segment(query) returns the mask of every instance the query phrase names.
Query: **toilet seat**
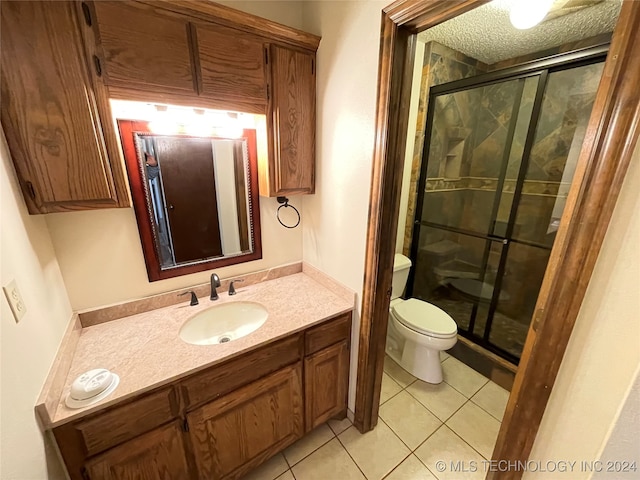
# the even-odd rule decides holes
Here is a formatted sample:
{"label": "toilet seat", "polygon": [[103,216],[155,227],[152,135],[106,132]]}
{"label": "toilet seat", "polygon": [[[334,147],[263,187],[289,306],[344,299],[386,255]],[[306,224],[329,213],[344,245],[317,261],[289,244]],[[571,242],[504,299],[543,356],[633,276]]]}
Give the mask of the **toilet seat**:
{"label": "toilet seat", "polygon": [[429,303],[416,299],[412,298],[407,300],[396,303],[391,306],[391,314],[401,323],[406,327],[425,335],[437,338],[448,338],[455,337],[457,333],[457,324],[448,314],[438,307]]}

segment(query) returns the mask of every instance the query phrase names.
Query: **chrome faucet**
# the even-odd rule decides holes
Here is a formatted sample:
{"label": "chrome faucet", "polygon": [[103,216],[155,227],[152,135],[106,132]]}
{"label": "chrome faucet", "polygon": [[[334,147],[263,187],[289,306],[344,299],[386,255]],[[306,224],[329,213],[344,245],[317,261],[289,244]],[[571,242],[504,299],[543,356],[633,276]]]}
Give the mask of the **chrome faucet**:
{"label": "chrome faucet", "polygon": [[217,274],[213,273],[211,276],[211,288],[210,299],[211,301],[218,300],[219,297],[216,288],[221,286],[220,278]]}
{"label": "chrome faucet", "polygon": [[231,280],[229,286],[228,295],[234,295],[237,293],[234,286],[234,282],[236,283],[240,283],[245,281],[242,279],[234,279],[236,280]]}

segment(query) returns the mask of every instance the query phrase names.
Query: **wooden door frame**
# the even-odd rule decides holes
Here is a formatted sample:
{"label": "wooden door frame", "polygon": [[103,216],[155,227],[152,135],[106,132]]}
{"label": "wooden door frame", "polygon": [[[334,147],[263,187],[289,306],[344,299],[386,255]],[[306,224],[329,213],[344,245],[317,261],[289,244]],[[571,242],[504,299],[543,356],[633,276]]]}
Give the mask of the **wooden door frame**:
{"label": "wooden door frame", "polygon": [[[519,367],[493,454],[493,459],[527,460],[533,444],[591,275],[637,140],[640,114],[637,86],[640,82],[640,2],[625,2],[614,32],[566,206],[541,289]],[[399,0],[382,10],[382,16],[375,141],[367,238],[356,391],[355,425],[362,433],[371,430],[377,423],[385,347],[394,253],[411,90],[411,79],[416,40],[412,35],[484,4],[489,0],[462,0],[444,2],[436,0]],[[521,479],[522,472],[490,472],[489,479]]]}

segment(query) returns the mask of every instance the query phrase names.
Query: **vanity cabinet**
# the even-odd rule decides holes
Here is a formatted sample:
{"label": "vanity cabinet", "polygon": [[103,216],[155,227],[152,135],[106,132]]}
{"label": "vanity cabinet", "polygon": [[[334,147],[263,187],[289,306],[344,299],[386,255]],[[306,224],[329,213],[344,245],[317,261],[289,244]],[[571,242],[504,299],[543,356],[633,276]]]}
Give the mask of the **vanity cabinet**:
{"label": "vanity cabinet", "polygon": [[2,40],[1,58],[2,124],[20,184],[29,212],[33,214],[88,209],[130,206],[123,168],[114,131],[111,127],[111,116],[106,89],[94,83],[85,60],[76,12],[72,2],[56,1],[49,2],[4,1],[0,3]]}
{"label": "vanity cabinet", "polygon": [[88,461],[84,468],[84,476],[91,480],[131,480],[143,478],[164,478],[174,480],[186,480],[190,478],[188,463],[186,457],[183,439],[183,432],[177,421],[144,434],[137,438],[120,445]]}
{"label": "vanity cabinet", "polygon": [[302,437],[305,433],[332,418],[342,418],[346,415],[349,372],[349,350],[351,326],[351,313],[347,313],[301,332],[295,333],[137,397],[53,429],[53,434],[72,480],[106,480],[144,478],[196,479],[237,479]]}
{"label": "vanity cabinet", "polygon": [[304,427],[301,362],[292,365],[203,406],[187,414],[190,435],[199,478],[237,478],[294,442],[302,436]]}

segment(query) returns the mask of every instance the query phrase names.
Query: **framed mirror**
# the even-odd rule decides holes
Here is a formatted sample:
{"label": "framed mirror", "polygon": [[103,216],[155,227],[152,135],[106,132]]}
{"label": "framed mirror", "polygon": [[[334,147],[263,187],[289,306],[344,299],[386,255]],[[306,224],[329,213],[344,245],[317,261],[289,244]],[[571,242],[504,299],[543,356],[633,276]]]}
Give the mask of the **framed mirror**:
{"label": "framed mirror", "polygon": [[195,136],[176,133],[166,134],[153,133],[146,121],[118,120],[119,128],[138,226],[149,280],[154,281],[254,260],[262,258],[258,191],[256,130],[245,129],[239,138],[226,138],[222,136]]}

